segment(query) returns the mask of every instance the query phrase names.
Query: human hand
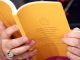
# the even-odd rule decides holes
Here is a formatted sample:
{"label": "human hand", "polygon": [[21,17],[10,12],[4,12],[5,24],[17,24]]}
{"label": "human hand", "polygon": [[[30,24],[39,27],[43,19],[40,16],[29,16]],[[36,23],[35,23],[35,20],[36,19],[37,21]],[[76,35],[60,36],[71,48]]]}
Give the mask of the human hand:
{"label": "human hand", "polygon": [[14,56],[12,60],[20,60],[31,57],[37,53],[37,50],[29,51],[29,49],[33,47],[35,45],[35,41],[34,40],[30,41],[29,40],[26,36],[23,36],[19,38],[12,39],[10,38],[12,34],[16,32],[17,31],[19,31],[18,27],[16,25],[10,26],[12,27],[5,28],[5,27],[1,21],[0,26],[0,33],[1,47],[2,51],[0,52],[4,52],[3,53],[5,57],[5,58],[9,59],[7,55],[9,51],[13,53]]}
{"label": "human hand", "polygon": [[67,55],[69,59],[70,57],[70,60],[80,60],[80,29],[78,28],[76,28],[74,29],[63,38],[65,44],[66,43],[68,46],[68,52]]}

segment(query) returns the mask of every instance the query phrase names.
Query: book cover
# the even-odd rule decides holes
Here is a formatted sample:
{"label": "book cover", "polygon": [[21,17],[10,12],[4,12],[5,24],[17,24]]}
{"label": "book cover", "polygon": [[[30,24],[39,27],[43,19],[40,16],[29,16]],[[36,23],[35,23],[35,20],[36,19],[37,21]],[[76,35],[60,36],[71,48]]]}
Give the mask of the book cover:
{"label": "book cover", "polygon": [[33,60],[44,60],[50,57],[55,56],[66,56],[67,51],[67,47],[62,41],[62,37],[63,39],[64,34],[68,33],[70,30],[65,14],[61,3],[59,2],[45,1],[41,1],[31,2],[26,4],[22,6],[17,10],[12,2],[8,0],[7,1],[5,0],[0,0],[0,19],[4,22],[7,27],[13,25],[13,24],[17,24],[20,30],[20,32],[22,35],[26,35],[30,40],[32,39],[36,41],[36,46],[35,46],[38,50],[39,51],[37,55],[35,56],[34,56]]}

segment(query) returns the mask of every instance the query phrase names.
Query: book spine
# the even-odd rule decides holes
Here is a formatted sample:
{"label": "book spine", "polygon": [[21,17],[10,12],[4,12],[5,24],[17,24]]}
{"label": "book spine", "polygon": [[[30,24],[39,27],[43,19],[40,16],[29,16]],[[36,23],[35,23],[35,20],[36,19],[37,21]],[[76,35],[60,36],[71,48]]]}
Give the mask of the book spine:
{"label": "book spine", "polygon": [[22,36],[26,36],[26,35],[23,29],[21,24],[17,15],[15,15],[13,16],[16,23],[19,29]]}

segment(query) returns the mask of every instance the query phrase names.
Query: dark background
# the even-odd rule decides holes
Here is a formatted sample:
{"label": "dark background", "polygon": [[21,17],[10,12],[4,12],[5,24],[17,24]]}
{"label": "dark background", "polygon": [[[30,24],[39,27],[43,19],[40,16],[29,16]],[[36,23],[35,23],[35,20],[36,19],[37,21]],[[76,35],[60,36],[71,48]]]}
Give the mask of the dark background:
{"label": "dark background", "polygon": [[[65,13],[66,13],[66,16],[70,25],[71,28],[79,27],[80,29],[80,0],[73,0],[73,1],[69,8]],[[33,1],[40,1],[38,0],[12,0],[11,1],[15,3],[13,4],[15,4],[17,8],[26,3]],[[71,0],[44,0],[47,1],[59,1],[63,4],[64,10],[66,8],[68,4]]]}

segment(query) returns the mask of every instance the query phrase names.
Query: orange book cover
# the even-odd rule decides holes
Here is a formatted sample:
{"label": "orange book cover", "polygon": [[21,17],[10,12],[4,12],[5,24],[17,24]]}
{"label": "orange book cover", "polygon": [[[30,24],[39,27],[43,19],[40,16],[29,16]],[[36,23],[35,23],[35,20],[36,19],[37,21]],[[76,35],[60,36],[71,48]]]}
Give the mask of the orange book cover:
{"label": "orange book cover", "polygon": [[64,34],[68,33],[70,30],[65,14],[61,3],[60,2],[48,1],[41,1],[31,2],[26,4],[22,6],[17,10],[14,5],[10,0],[0,0],[0,18],[4,23],[7,27],[12,25],[17,24],[20,30],[20,32],[22,35],[26,35],[29,39],[32,39],[36,41],[36,46],[35,46],[38,50],[39,51],[37,55],[33,57],[33,60],[44,60],[52,56],[66,56],[67,48],[67,47],[62,41],[62,37],[63,39]]}

